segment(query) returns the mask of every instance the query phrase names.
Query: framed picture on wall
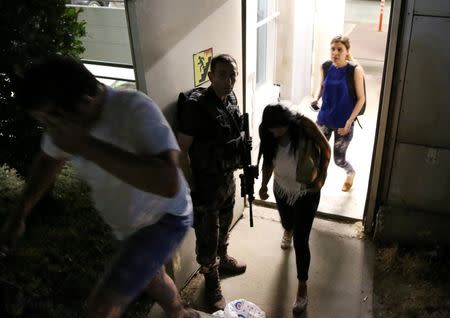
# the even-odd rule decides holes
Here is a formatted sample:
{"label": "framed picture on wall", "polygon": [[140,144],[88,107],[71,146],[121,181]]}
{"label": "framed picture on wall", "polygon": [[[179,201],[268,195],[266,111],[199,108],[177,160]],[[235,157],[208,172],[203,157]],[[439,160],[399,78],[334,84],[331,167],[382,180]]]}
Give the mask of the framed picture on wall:
{"label": "framed picture on wall", "polygon": [[208,77],[208,73],[210,69],[211,61],[213,57],[213,48],[209,48],[202,51],[193,54],[193,58],[194,80],[194,87],[197,87],[209,81]]}

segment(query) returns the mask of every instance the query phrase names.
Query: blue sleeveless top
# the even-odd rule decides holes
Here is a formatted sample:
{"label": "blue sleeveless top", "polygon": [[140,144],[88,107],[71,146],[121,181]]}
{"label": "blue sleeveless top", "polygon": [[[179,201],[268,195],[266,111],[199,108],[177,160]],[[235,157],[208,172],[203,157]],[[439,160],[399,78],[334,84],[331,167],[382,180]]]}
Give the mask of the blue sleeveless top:
{"label": "blue sleeveless top", "polygon": [[318,124],[334,129],[344,127],[354,108],[356,102],[349,92],[349,88],[347,83],[346,74],[349,64],[346,65],[338,69],[333,63],[329,68],[323,83],[322,102],[322,106],[318,115],[317,120]]}

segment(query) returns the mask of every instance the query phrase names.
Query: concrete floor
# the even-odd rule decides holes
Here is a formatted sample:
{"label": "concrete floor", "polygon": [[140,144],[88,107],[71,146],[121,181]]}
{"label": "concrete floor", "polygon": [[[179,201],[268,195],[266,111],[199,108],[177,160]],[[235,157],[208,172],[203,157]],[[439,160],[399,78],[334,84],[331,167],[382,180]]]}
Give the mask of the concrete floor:
{"label": "concrete floor", "polygon": [[[372,276],[374,260],[374,249],[370,240],[362,240],[361,223],[346,224],[315,218],[310,240],[311,260],[308,285],[309,303],[307,310],[301,317],[337,318],[372,317]],[[244,212],[244,217],[238,221],[231,233],[230,246],[230,254],[247,263],[248,267],[246,274],[222,279],[222,289],[227,302],[237,299],[245,299],[254,303],[264,310],[268,318],[280,318],[293,317],[291,309],[295,298],[297,285],[294,249],[282,250],[280,246],[282,231],[277,211],[273,209],[254,206],[254,228],[249,228],[248,210]],[[199,310],[205,310],[203,299],[203,277],[197,274],[186,287],[182,294],[193,307]],[[165,317],[159,308],[155,308],[149,317]]]}
{"label": "concrete floor", "polygon": [[[380,12],[380,0],[345,0],[345,18],[344,18],[346,22],[369,23],[375,24],[378,27]],[[386,0],[385,2],[382,23],[382,30],[384,31],[387,29],[390,16],[391,0]]]}
{"label": "concrete floor", "polygon": [[[302,317],[363,317],[370,316],[371,309],[373,250],[371,244],[359,239],[361,227],[359,223],[350,225],[337,223],[316,218],[310,238],[311,260],[309,284],[308,288],[310,301],[307,312]],[[243,219],[233,228],[230,247],[230,253],[248,263],[247,273],[241,276],[225,279],[223,283],[223,289],[228,301],[239,298],[247,299],[255,303],[266,312],[267,316],[276,318],[291,317],[291,308],[295,298],[297,287],[295,260],[293,249],[285,251],[280,248],[282,230],[276,210],[259,207],[254,208],[254,228],[249,228],[247,217]]]}

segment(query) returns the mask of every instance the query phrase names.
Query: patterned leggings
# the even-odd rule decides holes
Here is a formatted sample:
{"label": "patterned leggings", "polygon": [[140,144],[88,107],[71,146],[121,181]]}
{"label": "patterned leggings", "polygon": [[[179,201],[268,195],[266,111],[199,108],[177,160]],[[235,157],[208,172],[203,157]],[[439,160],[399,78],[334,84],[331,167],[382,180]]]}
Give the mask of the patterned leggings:
{"label": "patterned leggings", "polygon": [[335,164],[345,170],[347,175],[351,175],[355,174],[355,171],[350,163],[346,159],[346,155],[347,149],[353,137],[354,125],[352,125],[348,134],[344,136],[342,136],[337,133],[337,129],[328,128],[327,126],[318,125],[328,141],[330,140],[332,132],[334,135],[334,147],[333,151]]}

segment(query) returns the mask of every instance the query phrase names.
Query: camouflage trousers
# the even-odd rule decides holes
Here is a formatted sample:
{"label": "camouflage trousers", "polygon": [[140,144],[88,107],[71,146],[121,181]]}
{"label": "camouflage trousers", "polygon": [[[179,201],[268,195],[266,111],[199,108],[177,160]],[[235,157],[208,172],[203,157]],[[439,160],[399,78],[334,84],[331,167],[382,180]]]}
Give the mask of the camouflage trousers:
{"label": "camouflage trousers", "polygon": [[227,250],[229,235],[229,231],[233,217],[233,210],[235,202],[235,182],[232,175],[224,185],[211,194],[211,202],[201,202],[201,204],[196,204],[195,193],[193,194],[194,212],[194,226],[196,237],[196,247],[197,261],[201,266],[210,267],[217,264],[219,258],[227,254]]}

